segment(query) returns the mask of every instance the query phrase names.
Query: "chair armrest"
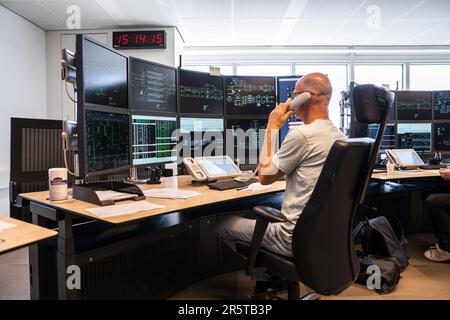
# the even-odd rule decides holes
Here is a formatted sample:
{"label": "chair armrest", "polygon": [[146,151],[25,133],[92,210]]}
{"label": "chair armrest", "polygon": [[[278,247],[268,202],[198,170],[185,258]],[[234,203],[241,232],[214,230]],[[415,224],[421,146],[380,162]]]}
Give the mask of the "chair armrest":
{"label": "chair armrest", "polygon": [[247,275],[251,275],[251,273],[254,268],[256,261],[262,242],[265,233],[269,223],[275,223],[286,222],[287,219],[280,211],[270,207],[259,206],[254,208],[254,210],[257,216],[255,227],[250,246],[250,252],[248,258],[247,256],[246,271],[245,269]]}
{"label": "chair armrest", "polygon": [[259,215],[257,216],[262,217],[267,220],[268,220],[269,223],[275,223],[286,222],[287,218],[278,210],[270,207],[262,206],[258,206],[254,208],[254,211]]}

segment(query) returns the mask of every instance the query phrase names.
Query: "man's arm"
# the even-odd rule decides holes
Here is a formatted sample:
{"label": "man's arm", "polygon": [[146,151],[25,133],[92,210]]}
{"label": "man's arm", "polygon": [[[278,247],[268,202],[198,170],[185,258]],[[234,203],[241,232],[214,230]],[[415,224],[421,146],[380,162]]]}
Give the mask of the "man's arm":
{"label": "man's arm", "polygon": [[277,144],[279,131],[293,113],[292,111],[287,112],[291,101],[290,99],[285,103],[279,104],[271,113],[269,117],[268,125],[266,130],[266,134],[261,153],[259,165],[259,180],[262,185],[268,185],[277,181],[285,175],[285,173],[278,169],[272,162],[274,155],[274,151]]}

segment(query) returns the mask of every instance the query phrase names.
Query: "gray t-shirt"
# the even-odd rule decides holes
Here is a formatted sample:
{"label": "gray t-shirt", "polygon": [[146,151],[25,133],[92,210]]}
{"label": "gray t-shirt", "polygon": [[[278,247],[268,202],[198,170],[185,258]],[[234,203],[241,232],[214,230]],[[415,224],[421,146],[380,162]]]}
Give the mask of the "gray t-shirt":
{"label": "gray t-shirt", "polygon": [[280,235],[289,247],[291,246],[292,234],[296,223],[305,206],[309,200],[318,179],[321,173],[324,163],[333,144],[337,140],[346,138],[342,132],[329,120],[316,120],[310,124],[295,127],[290,130],[279,150],[273,158],[273,164],[279,169],[286,174],[286,189],[282,209],[282,213],[287,217],[288,221],[284,223],[277,224]]}

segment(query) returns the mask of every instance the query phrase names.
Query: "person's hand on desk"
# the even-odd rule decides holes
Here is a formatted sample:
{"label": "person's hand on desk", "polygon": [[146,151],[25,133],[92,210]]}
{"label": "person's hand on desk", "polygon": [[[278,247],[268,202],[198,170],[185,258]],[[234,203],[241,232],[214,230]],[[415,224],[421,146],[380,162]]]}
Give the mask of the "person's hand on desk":
{"label": "person's hand on desk", "polygon": [[440,174],[443,179],[447,181],[450,181],[450,168],[448,167],[444,169],[442,169],[440,170]]}

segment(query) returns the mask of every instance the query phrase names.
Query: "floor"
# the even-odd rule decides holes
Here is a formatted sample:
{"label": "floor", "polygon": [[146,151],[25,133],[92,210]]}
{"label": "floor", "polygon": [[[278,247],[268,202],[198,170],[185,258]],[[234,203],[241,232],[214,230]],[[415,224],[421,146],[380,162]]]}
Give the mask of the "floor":
{"label": "floor", "polygon": [[[410,265],[402,274],[400,281],[395,291],[386,295],[380,295],[373,291],[362,285],[355,284],[338,296],[334,297],[322,297],[323,300],[334,299],[359,300],[363,299],[376,300],[380,299],[391,300],[397,299],[404,300],[417,299],[450,300],[450,263],[434,263],[426,260],[423,256],[423,252],[434,240],[432,235],[426,234],[421,235],[413,235],[409,237]],[[254,283],[241,271],[218,276],[201,281],[171,297],[171,299],[191,299],[195,300],[212,299],[248,299],[252,291]],[[302,293],[310,291],[302,286],[301,291]]]}
{"label": "floor", "polygon": [[[321,299],[369,299],[373,300],[380,299],[443,299],[450,300],[450,263],[439,264],[427,261],[423,256],[423,252],[434,240],[432,235],[426,234],[409,236],[410,266],[402,273],[402,277],[395,291],[387,295],[381,295],[369,290],[364,286],[355,284],[337,297],[324,297]],[[214,277],[201,281],[171,297],[171,299],[247,299],[251,293],[254,283],[245,276],[243,272],[235,272]],[[28,249],[23,249],[4,255],[0,256],[0,300],[24,300],[29,299],[28,266]],[[306,288],[302,288],[304,293]]]}

